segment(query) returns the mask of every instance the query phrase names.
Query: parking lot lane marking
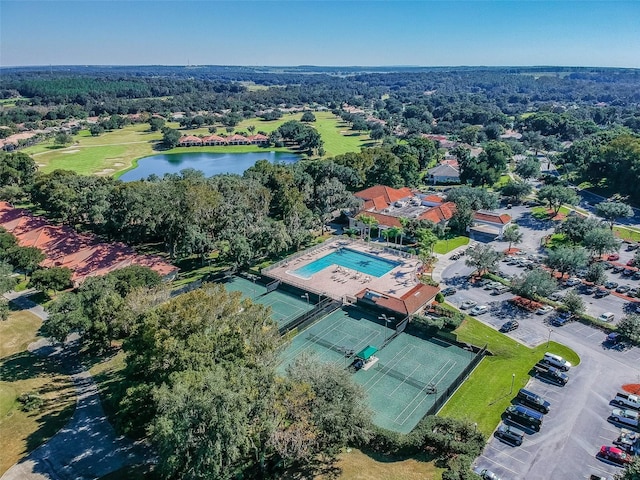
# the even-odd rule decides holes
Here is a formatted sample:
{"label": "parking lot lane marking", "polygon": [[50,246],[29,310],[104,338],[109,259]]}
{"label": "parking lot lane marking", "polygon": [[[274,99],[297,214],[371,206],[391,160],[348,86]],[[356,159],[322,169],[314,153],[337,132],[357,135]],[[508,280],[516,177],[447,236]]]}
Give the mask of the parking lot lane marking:
{"label": "parking lot lane marking", "polygon": [[517,475],[519,474],[520,473],[507,467],[499,462],[495,461],[488,457],[484,457],[483,455],[483,459],[484,458],[493,464],[499,467],[509,471],[516,475]]}
{"label": "parking lot lane marking", "polygon": [[501,457],[505,456],[523,464],[527,463],[509,454],[504,450],[502,450],[492,446],[493,445],[488,445],[490,448],[494,450],[500,454],[499,456]]}
{"label": "parking lot lane marking", "polygon": [[589,465],[588,468],[591,469],[597,470],[604,473],[608,475],[610,475],[610,472],[600,467],[596,466]]}

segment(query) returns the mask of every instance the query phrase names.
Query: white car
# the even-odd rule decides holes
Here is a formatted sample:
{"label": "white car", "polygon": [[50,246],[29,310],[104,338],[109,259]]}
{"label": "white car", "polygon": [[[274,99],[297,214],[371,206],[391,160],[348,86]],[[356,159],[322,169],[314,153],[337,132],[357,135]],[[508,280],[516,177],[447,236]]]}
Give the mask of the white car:
{"label": "white car", "polygon": [[554,310],[554,307],[549,305],[545,305],[541,307],[535,312],[538,315],[543,315],[548,313]]}
{"label": "white car", "polygon": [[624,409],[613,409],[610,418],[614,422],[627,425],[636,428],[638,427],[639,423],[640,412],[632,410]]}
{"label": "white car", "polygon": [[472,300],[464,300],[460,306],[461,309],[464,310],[472,308],[476,306],[477,304],[478,303]]}
{"label": "white car", "polygon": [[489,307],[486,305],[479,305],[481,306],[477,306],[470,310],[469,314],[473,316],[478,316],[486,313],[489,311]]}
{"label": "white car", "polygon": [[582,283],[580,279],[576,277],[572,277],[572,278],[567,279],[565,283],[566,286],[571,287],[579,285]]}

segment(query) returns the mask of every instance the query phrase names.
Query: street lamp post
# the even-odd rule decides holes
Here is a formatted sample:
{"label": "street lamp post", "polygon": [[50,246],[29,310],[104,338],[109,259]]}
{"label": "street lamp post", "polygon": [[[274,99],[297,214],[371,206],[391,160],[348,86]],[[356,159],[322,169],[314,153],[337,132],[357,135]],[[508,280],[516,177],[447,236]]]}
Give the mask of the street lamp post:
{"label": "street lamp post", "polygon": [[514,385],[515,379],[515,373],[513,373],[512,376],[511,388],[510,393],[511,395],[513,392]]}
{"label": "street lamp post", "polygon": [[309,298],[309,294],[310,293],[306,292],[302,295],[301,294],[301,298],[305,298],[308,305],[309,305],[310,301]]}
{"label": "street lamp post", "polygon": [[549,347],[551,334],[554,331],[550,328],[548,328],[549,335],[548,333],[547,349]]}
{"label": "street lamp post", "polygon": [[395,320],[395,317],[387,317],[387,315],[385,314],[383,314],[379,317],[378,318],[385,321],[385,344],[386,344],[388,337],[388,331],[387,333],[388,323],[390,321]]}

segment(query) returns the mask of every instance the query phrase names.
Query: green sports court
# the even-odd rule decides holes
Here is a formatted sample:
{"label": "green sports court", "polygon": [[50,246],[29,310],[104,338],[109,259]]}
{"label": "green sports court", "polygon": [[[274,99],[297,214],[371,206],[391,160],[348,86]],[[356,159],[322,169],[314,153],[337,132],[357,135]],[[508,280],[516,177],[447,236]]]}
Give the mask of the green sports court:
{"label": "green sports court", "polygon": [[222,282],[226,289],[231,292],[236,291],[241,292],[245,297],[249,298],[254,302],[270,307],[272,311],[272,317],[279,327],[285,324],[310,310],[314,307],[313,303],[310,303],[305,296],[300,296],[281,290],[275,290],[268,293],[265,285],[259,282],[254,282],[248,279],[238,276],[234,276]]}
{"label": "green sports court", "polygon": [[311,353],[324,362],[342,363],[346,368],[353,360],[352,355],[370,346],[375,347],[377,360],[368,370],[360,369],[354,373],[354,380],[365,388],[370,408],[374,411],[374,422],[384,428],[403,433],[409,433],[431,408],[439,396],[445,392],[474,358],[474,353],[436,339],[423,339],[405,332],[398,335],[385,346],[385,341],[396,332],[388,327],[373,314],[354,307],[347,307],[331,313],[294,337],[282,353],[281,372],[300,355]]}

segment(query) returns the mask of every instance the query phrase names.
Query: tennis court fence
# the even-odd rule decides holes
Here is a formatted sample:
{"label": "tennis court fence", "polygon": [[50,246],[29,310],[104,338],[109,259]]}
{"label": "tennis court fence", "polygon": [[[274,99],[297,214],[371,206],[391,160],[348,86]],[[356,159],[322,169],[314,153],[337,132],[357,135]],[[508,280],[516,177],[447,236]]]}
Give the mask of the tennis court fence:
{"label": "tennis court fence", "polygon": [[471,361],[455,379],[436,399],[433,405],[428,410],[425,415],[435,415],[450,397],[467,378],[471,372],[475,369],[482,359],[487,353],[487,346],[486,344],[477,351],[474,357]]}
{"label": "tennis court fence", "polygon": [[310,310],[302,314],[279,328],[279,333],[283,335],[295,329],[303,329],[320,318],[325,316],[341,307],[342,303],[335,300],[329,297],[324,297]]}

